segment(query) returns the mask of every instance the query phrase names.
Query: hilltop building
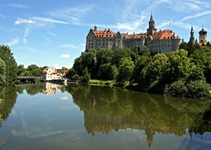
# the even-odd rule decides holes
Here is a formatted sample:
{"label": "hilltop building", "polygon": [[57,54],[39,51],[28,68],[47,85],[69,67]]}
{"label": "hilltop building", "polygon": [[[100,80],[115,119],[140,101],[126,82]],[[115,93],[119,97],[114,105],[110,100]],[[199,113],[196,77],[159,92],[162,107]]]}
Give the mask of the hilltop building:
{"label": "hilltop building", "polygon": [[211,40],[210,42],[208,41],[207,40],[207,31],[204,30],[203,27],[202,28],[199,32],[199,42],[200,46],[207,46],[211,47]]}
{"label": "hilltop building", "polygon": [[[207,46],[211,47],[211,40],[210,42],[208,41],[207,40],[207,32],[208,31],[204,30],[203,26],[202,28],[199,32],[199,45],[202,46]],[[190,41],[195,42],[194,39],[194,34],[193,27],[191,27],[190,36]]]}
{"label": "hilltop building", "polygon": [[92,49],[96,49],[107,48],[111,49],[113,47],[124,48],[128,48],[132,49],[137,47],[140,51],[142,47],[146,45],[150,50],[153,53],[165,53],[173,51],[179,49],[180,41],[180,37],[175,35],[175,33],[171,30],[162,30],[158,31],[155,27],[155,22],[152,15],[151,16],[149,22],[149,26],[146,33],[142,33],[134,34],[136,33],[131,34],[125,33],[120,33],[119,30],[116,34],[110,29],[101,30],[97,30],[97,28],[95,25],[94,29],[91,29],[86,37],[86,51]]}

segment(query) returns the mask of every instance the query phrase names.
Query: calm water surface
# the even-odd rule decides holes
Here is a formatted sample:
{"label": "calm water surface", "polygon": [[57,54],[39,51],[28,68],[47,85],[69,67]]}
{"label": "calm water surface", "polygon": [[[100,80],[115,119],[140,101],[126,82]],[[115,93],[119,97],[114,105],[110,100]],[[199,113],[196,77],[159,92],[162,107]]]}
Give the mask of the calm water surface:
{"label": "calm water surface", "polygon": [[159,95],[154,95],[143,93],[134,92],[116,88],[77,85],[63,86],[48,83],[43,85],[36,85],[18,86],[15,88],[4,88],[0,89],[0,97],[4,100],[0,107],[0,149],[5,150],[109,150],[197,150],[211,150],[211,114],[210,109],[211,104],[210,100],[199,100],[175,98],[170,98]]}

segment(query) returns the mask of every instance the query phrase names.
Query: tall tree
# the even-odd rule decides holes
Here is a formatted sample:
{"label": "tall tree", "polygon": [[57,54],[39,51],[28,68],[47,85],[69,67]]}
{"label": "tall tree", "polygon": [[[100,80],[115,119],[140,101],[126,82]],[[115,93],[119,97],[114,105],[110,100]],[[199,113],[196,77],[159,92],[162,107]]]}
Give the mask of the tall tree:
{"label": "tall tree", "polygon": [[13,58],[13,54],[8,46],[0,46],[0,57],[5,63],[6,68],[6,72],[5,76],[6,84],[10,85],[15,83],[16,78],[17,74],[17,64],[14,57]]}
{"label": "tall tree", "polygon": [[182,78],[184,78],[189,74],[190,74],[192,70],[196,67],[195,65],[188,56],[188,52],[186,50],[180,49],[182,50],[177,50],[171,53],[168,58],[167,68],[165,72],[165,78],[164,76],[165,82],[165,83],[169,84],[178,80]]}
{"label": "tall tree", "polygon": [[117,80],[121,82],[130,81],[131,77],[132,77],[135,66],[135,65],[131,58],[129,57],[130,58],[126,57],[124,57],[120,59],[119,72],[119,76],[118,74]]}
{"label": "tall tree", "polygon": [[6,66],[4,61],[0,58],[0,85],[6,84],[5,83],[5,74]]}
{"label": "tall tree", "polygon": [[141,77],[139,83],[147,90],[149,90],[158,84],[162,78],[164,71],[166,70],[168,58],[165,54],[155,54],[150,63],[143,69],[142,69],[141,73]]}

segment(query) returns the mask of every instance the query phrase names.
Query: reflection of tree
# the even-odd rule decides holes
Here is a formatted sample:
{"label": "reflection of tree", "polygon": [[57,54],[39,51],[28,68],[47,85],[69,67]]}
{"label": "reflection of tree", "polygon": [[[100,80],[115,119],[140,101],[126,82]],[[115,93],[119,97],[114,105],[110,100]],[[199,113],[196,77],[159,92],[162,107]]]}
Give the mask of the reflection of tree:
{"label": "reflection of tree", "polygon": [[[88,133],[94,134],[98,132],[108,133],[113,130],[117,131],[120,129],[126,129],[128,128],[144,130],[147,135],[148,144],[150,145],[152,143],[155,132],[168,134],[174,134],[180,136],[186,134],[186,129],[192,127],[196,120],[202,114],[209,108],[209,104],[207,100],[196,100],[190,99],[174,98],[174,99],[160,95],[153,95],[144,93],[140,93],[122,90],[123,89],[105,87],[87,86],[69,86],[67,90],[73,97],[74,101],[80,108],[84,113],[85,127]],[[204,133],[198,130],[194,130],[200,133]]]}
{"label": "reflection of tree", "polygon": [[174,108],[180,113],[181,117],[179,124],[180,126],[184,124],[186,124],[187,128],[188,126],[190,130],[190,132],[196,132],[194,133],[202,134],[207,131],[211,131],[211,114],[211,103],[209,99],[203,99],[199,100],[193,99],[183,99],[169,97],[165,99],[165,102],[170,105]]}
{"label": "reflection of tree", "polygon": [[211,108],[207,110],[203,113],[199,113],[201,114],[199,115],[198,116],[195,120],[191,127],[190,128],[190,134],[192,134],[192,132],[201,134],[202,136],[206,130],[207,131],[211,132]]}
{"label": "reflection of tree", "polygon": [[16,93],[23,94],[23,91],[26,90],[27,94],[33,95],[37,95],[35,94],[42,92],[42,84],[25,84],[21,85],[17,85],[16,91],[18,92]]}
{"label": "reflection of tree", "polygon": [[[3,87],[5,88],[0,88],[0,98],[4,100],[3,101],[1,105],[0,106],[0,121],[2,118],[2,120],[6,120],[11,112],[11,111],[15,104],[16,103],[17,95],[16,91],[16,87]],[[1,125],[1,120],[0,122]]]}
{"label": "reflection of tree", "polygon": [[42,90],[42,84],[35,84],[27,86],[25,88],[28,94],[31,95],[36,95],[36,94],[41,92]]}

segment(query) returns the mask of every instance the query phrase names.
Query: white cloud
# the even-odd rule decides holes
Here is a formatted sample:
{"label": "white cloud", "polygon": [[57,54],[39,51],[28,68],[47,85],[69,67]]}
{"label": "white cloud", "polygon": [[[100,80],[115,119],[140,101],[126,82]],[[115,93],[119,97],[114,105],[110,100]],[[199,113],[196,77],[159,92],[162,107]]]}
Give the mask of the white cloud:
{"label": "white cloud", "polygon": [[62,58],[67,58],[65,59],[70,58],[70,55],[68,54],[63,54],[59,56]]}
{"label": "white cloud", "polygon": [[9,47],[10,45],[10,47],[18,44],[20,40],[21,39],[18,38],[14,39],[10,42],[7,44]]}
{"label": "white cloud", "polygon": [[4,15],[0,15],[0,18],[5,18],[5,16]]}
{"label": "white cloud", "polygon": [[30,28],[28,26],[25,30],[23,38],[23,41],[26,45],[27,41],[27,37],[30,31]]}
{"label": "white cloud", "polygon": [[157,29],[160,29],[166,26],[168,26],[174,21],[170,20],[168,21],[166,21],[157,26]]}
{"label": "white cloud", "polygon": [[75,44],[64,44],[59,46],[60,48],[64,48],[72,50],[83,51],[85,50],[85,44],[73,45]]}
{"label": "white cloud", "polygon": [[70,66],[64,65],[54,64],[53,66],[57,69],[61,69],[62,67],[71,68]]}
{"label": "white cloud", "polygon": [[48,30],[48,32],[47,33],[52,36],[55,37],[56,37],[56,34],[53,33]]}
{"label": "white cloud", "polygon": [[211,10],[207,11],[204,11],[193,15],[187,16],[181,19],[181,21],[186,21],[184,20],[192,19],[206,15],[211,14]]}
{"label": "white cloud", "polygon": [[35,24],[36,22],[36,21],[28,19],[26,19],[18,18],[15,22],[16,25],[25,24]]}
{"label": "white cloud", "polygon": [[72,44],[64,44],[62,45],[61,45],[58,47],[71,49],[77,48],[77,46]]}
{"label": "white cloud", "polygon": [[9,7],[20,8],[31,8],[29,6],[20,4],[8,4]]}
{"label": "white cloud", "polygon": [[65,24],[68,24],[68,22],[63,21],[50,18],[40,17],[32,17],[34,20],[46,22],[51,23]]}
{"label": "white cloud", "polygon": [[209,3],[205,2],[201,0],[176,0],[178,1],[173,1],[169,2],[171,3],[171,6],[170,6],[174,11],[181,12],[186,12],[191,13],[195,11],[199,11],[204,9],[205,8],[209,7]]}
{"label": "white cloud", "polygon": [[60,9],[53,11],[48,14],[49,15],[52,17],[64,20],[70,24],[81,24],[79,23],[82,16],[88,12],[88,11],[93,10],[93,8],[96,6],[92,5],[88,5],[86,6],[82,6],[74,7],[70,8]]}

